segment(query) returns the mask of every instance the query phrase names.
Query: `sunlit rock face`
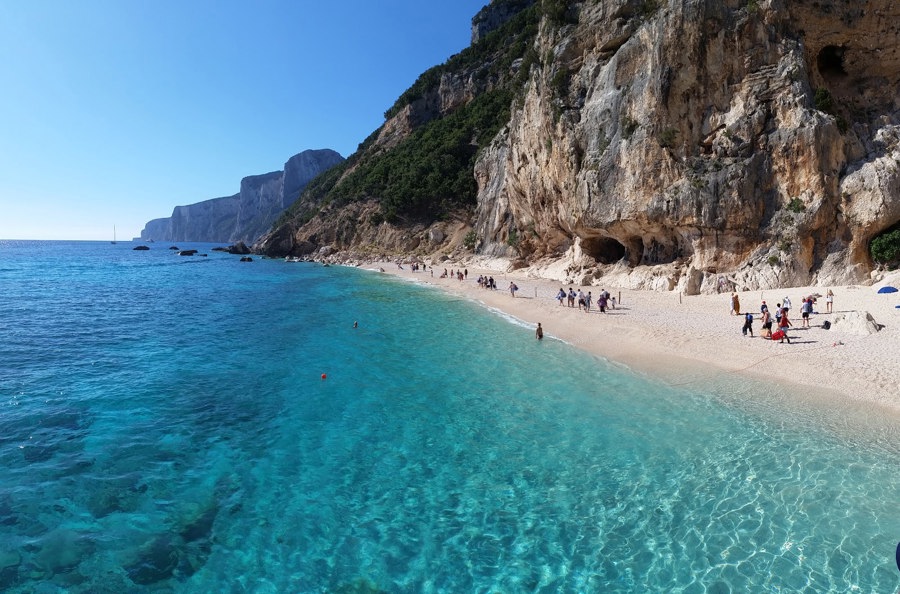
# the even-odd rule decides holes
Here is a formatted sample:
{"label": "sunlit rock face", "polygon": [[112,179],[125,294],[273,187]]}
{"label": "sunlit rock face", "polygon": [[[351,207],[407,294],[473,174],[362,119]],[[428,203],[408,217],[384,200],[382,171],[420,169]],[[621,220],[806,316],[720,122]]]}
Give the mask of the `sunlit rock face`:
{"label": "sunlit rock face", "polygon": [[290,158],[285,164],[284,170],[242,178],[239,192],[235,195],[207,200],[189,205],[175,207],[171,217],[158,219],[148,222],[141,234],[142,240],[221,242],[233,243],[239,241],[251,243],[267,232],[283,211],[298,198],[301,192],[314,177],[344,160],[339,154],[329,149],[304,151]]}
{"label": "sunlit rock face", "polygon": [[[526,83],[513,102],[510,120],[479,157],[473,173],[478,183],[477,207],[464,217],[477,238],[475,253],[515,260],[542,272],[584,282],[612,276],[620,286],[696,292],[810,284],[854,283],[866,280],[873,267],[867,247],[874,236],[900,222],[900,4],[886,0],[855,2],[819,0],[604,0],[569,3],[563,19],[543,18],[534,46],[538,60],[530,65]],[[459,244],[430,245],[428,227],[389,232],[358,217],[362,206],[354,205],[344,212],[329,209],[316,219],[285,231],[295,244],[318,246],[327,240],[343,250],[384,240],[380,248],[461,249]],[[369,151],[387,151],[423,123],[449,113],[481,92],[477,65],[466,71],[442,75],[440,84],[387,120]],[[472,38],[477,40],[531,2],[495,1],[475,18]]]}
{"label": "sunlit rock face", "polygon": [[553,52],[553,65],[533,72],[530,87],[508,127],[481,158],[476,169],[480,190],[476,228],[489,253],[509,253],[509,235],[514,232],[517,251],[533,260],[555,257],[571,259],[571,271],[597,267],[644,287],[654,275],[639,267],[657,267],[688,292],[713,289],[721,274],[742,288],[861,281],[872,267],[866,249],[872,236],[900,221],[898,125],[900,121],[900,5],[890,2],[727,2],[711,1],[662,2],[653,13],[638,13],[635,2],[582,3],[576,24],[557,30],[542,28],[541,53]]}

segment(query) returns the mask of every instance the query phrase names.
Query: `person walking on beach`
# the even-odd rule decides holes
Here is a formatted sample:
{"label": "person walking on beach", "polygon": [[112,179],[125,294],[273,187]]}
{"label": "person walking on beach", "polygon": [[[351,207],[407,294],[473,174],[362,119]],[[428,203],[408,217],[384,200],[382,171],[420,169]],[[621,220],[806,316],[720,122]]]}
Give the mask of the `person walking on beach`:
{"label": "person walking on beach", "polygon": [[572,287],[570,287],[568,294],[568,307],[574,307],[576,295]]}
{"label": "person walking on beach", "polygon": [[782,333],[782,337],[780,342],[783,343],[786,339],[789,345],[790,344],[790,340],[787,332],[789,327],[792,326],[788,316],[789,308],[782,308],[781,316],[779,322],[779,329]]}
{"label": "person walking on beach", "polygon": [[566,293],[564,289],[560,288],[556,298],[558,301],[560,306],[564,306],[564,301],[566,298]]}
{"label": "person walking on beach", "polygon": [[590,307],[591,307],[592,297],[591,291],[588,291],[587,295],[586,295],[584,300],[585,304],[585,313],[589,313]]}
{"label": "person walking on beach", "polygon": [[833,301],[834,295],[831,289],[829,288],[826,294],[826,305],[827,313],[832,313]]}
{"label": "person walking on beach", "polygon": [[539,324],[538,322],[535,334],[537,340],[542,340],[543,336],[543,330],[540,322]]}
{"label": "person walking on beach", "polygon": [[508,289],[512,297],[515,298],[515,294],[518,289],[514,282],[511,281]]}
{"label": "person walking on beach", "polygon": [[740,315],[740,306],[739,297],[737,293],[733,293],[731,298],[732,306],[732,315]]}
{"label": "person walking on beach", "polygon": [[753,337],[752,322],[753,324],[753,316],[749,311],[745,315],[744,327],[743,325],[742,330],[742,334],[746,336],[749,331],[750,337]]}
{"label": "person walking on beach", "polygon": [[763,309],[761,321],[762,325],[761,336],[764,338],[771,338],[772,332],[772,322],[771,315],[767,307]]}

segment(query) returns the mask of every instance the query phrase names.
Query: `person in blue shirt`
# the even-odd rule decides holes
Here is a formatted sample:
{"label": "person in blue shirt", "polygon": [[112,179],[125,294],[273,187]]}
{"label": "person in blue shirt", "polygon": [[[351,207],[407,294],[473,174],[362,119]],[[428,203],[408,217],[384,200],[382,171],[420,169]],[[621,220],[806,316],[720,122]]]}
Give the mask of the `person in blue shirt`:
{"label": "person in blue shirt", "polygon": [[750,337],[754,337],[752,326],[753,320],[753,316],[750,312],[746,312],[745,318],[744,325],[742,329],[742,333],[746,336],[749,332]]}

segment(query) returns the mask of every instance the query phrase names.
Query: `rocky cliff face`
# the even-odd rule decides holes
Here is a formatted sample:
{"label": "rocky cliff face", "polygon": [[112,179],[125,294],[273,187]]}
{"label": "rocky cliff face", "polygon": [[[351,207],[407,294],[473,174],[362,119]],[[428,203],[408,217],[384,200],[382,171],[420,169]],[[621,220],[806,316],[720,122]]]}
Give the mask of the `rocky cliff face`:
{"label": "rocky cliff face", "polygon": [[[520,9],[545,11],[529,55],[511,64],[507,76],[526,80],[513,102],[510,119],[479,157],[473,171],[478,183],[477,206],[459,216],[471,226],[478,254],[506,257],[562,279],[585,283],[606,276],[621,286],[683,290],[689,293],[715,290],[724,281],[742,289],[862,282],[873,268],[867,249],[872,237],[900,222],[900,6],[888,0],[849,3],[837,0],[605,0],[594,2],[545,2]],[[425,241],[445,222],[386,233],[387,223],[342,225],[350,210],[328,208],[304,225],[278,231],[293,238],[279,245],[317,246],[326,241],[343,250],[387,240],[386,248],[465,252],[462,247]],[[478,65],[445,75],[420,99],[392,117],[368,151],[386,150],[427,121],[445,116],[481,91]],[[505,9],[519,3],[494,1]]]}
{"label": "rocky cliff face", "polygon": [[328,149],[318,150],[308,150],[293,156],[286,162],[284,170],[242,178],[240,186],[240,192],[232,196],[211,199],[190,205],[175,207],[171,217],[152,220],[147,223],[140,238],[167,241],[238,242],[252,243],[267,231],[288,205],[296,200],[309,181],[324,171],[344,161],[340,154]]}
{"label": "rocky cliff face", "polygon": [[508,0],[500,2],[493,2],[485,6],[472,20],[471,42],[473,45],[492,32],[496,30],[517,14],[533,5],[536,0]]}

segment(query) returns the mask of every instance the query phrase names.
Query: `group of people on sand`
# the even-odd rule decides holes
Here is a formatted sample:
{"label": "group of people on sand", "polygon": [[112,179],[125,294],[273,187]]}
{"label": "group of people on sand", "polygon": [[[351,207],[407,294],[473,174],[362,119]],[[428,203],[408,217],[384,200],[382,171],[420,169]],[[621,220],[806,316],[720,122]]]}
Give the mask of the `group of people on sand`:
{"label": "group of people on sand", "polygon": [[480,275],[478,278],[477,283],[480,288],[492,290],[496,290],[496,284],[494,278],[492,277]]}
{"label": "group of people on sand", "polygon": [[[571,286],[567,292],[561,287],[555,297],[561,307],[566,303],[571,307],[575,307],[576,303],[579,310],[589,313],[593,299],[592,292],[588,291],[586,295],[580,288],[577,294]],[[602,288],[597,300],[597,305],[601,313],[605,313],[610,304],[615,310],[616,301],[614,297],[611,298],[609,292]]]}
{"label": "group of people on sand", "polygon": [[440,278],[455,278],[460,281],[466,280],[468,273],[468,269],[461,270],[457,270],[451,269],[449,273],[445,267],[442,274],[441,274]]}
{"label": "group of people on sand", "polygon": [[[786,296],[782,301],[776,304],[774,319],[765,300],[761,301],[760,310],[762,328],[761,337],[766,339],[777,340],[781,343],[791,343],[788,332],[794,325],[790,318],[792,305],[790,298]],[[732,293],[732,315],[744,315],[744,324],[742,328],[742,334],[753,337],[753,326],[754,317],[752,313],[748,312],[741,314],[738,294]],[[801,327],[806,328],[810,327],[809,317],[814,312],[813,308],[817,301],[818,295],[809,295],[802,298],[800,307]],[[834,293],[829,289],[826,295],[826,303],[827,313],[832,313]],[[776,324],[777,330],[772,331],[773,323]]]}

